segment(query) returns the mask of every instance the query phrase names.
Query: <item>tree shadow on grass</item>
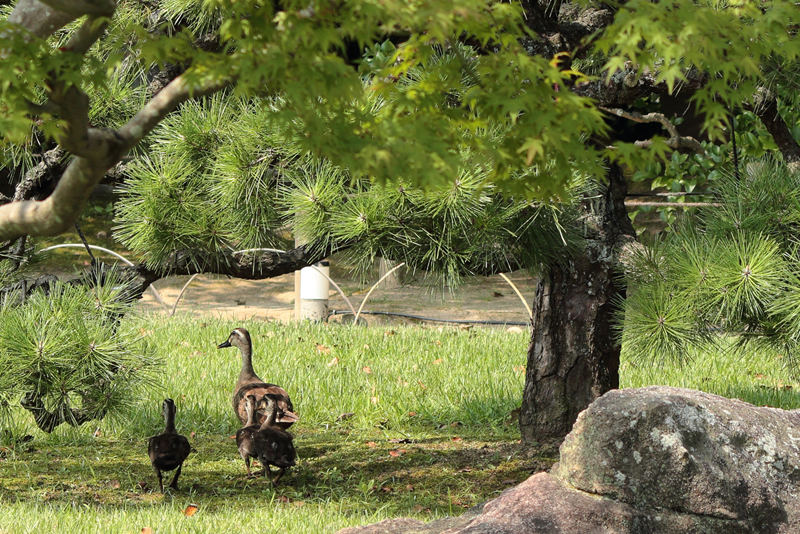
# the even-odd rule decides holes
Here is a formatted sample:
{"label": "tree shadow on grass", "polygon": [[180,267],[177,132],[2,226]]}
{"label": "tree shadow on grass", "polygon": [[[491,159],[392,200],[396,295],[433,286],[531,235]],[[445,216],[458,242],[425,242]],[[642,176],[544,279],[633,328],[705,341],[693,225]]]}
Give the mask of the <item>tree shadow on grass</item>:
{"label": "tree shadow on grass", "polygon": [[[5,451],[0,463],[0,502],[47,503],[58,506],[88,505],[102,509],[147,507],[186,497],[209,510],[223,510],[242,500],[267,498],[286,503],[323,504],[340,503],[344,510],[385,508],[394,515],[446,514],[457,515],[464,509],[492,498],[535,473],[550,468],[554,460],[523,449],[514,441],[427,435],[417,441],[412,435],[406,442],[393,441],[370,434],[338,430],[326,432],[304,432],[295,438],[299,459],[298,465],[288,470],[277,487],[263,477],[248,480],[234,441],[222,436],[198,436],[191,441],[195,450],[185,463],[179,482],[180,491],[163,496],[157,491],[156,477],[148,461],[145,441],[119,441],[97,440],[93,445],[61,446],[33,442]],[[172,480],[169,472],[164,480]]]}

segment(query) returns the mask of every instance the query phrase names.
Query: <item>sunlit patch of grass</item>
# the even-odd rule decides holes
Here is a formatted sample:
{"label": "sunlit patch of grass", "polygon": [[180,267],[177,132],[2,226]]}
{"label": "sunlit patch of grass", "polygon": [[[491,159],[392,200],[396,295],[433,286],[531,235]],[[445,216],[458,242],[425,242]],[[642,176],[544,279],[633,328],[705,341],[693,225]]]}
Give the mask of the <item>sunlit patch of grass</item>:
{"label": "sunlit patch of grass", "polygon": [[620,373],[621,388],[633,388],[654,385],[664,385],[699,390],[726,397],[739,399],[757,406],[770,406],[789,410],[800,408],[800,382],[794,371],[794,367],[788,355],[762,350],[737,349],[723,340],[717,347],[704,350],[693,349],[687,356],[683,364],[677,363],[658,365],[649,365],[631,358],[623,351]]}

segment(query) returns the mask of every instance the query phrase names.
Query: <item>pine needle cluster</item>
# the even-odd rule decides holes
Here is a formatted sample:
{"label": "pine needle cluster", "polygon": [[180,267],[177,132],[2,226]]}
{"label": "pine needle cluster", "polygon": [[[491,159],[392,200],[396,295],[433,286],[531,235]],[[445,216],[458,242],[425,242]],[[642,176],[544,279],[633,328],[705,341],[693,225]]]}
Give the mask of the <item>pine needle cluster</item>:
{"label": "pine needle cluster", "polygon": [[[323,250],[346,248],[344,260],[365,277],[377,256],[405,263],[412,269],[434,274],[443,284],[454,288],[464,276],[495,273],[540,265],[565,256],[580,244],[572,206],[566,198],[545,202],[504,196],[490,183],[491,165],[470,151],[451,150],[461,164],[455,176],[442,175],[422,188],[402,179],[390,184],[352,173],[302,149],[302,141],[273,117],[285,103],[280,99],[255,102],[226,93],[200,100],[188,102],[163,121],[150,139],[150,152],[127,167],[129,177],[122,189],[123,196],[117,204],[115,235],[128,249],[137,252],[151,268],[167,269],[175,251],[201,266],[223,261],[227,252],[259,248],[291,249],[293,238]],[[440,51],[412,70],[398,84],[407,89],[394,97],[404,98],[425,86],[448,87],[425,105],[443,109],[458,105],[478,78],[473,50],[463,45]],[[500,128],[482,127],[463,134],[492,141],[506,134]],[[366,106],[379,108],[386,103],[378,93]],[[511,178],[525,184],[528,176]],[[390,149],[409,150],[405,144]]]}
{"label": "pine needle cluster", "polygon": [[189,101],[163,122],[153,136],[150,153],[131,164],[127,171],[130,177],[122,187],[122,197],[116,206],[115,237],[132,250],[140,253],[148,265],[155,268],[167,266],[174,251],[186,251],[195,262],[205,264],[212,263],[232,251],[259,247],[286,248],[288,241],[281,231],[285,221],[277,209],[278,186],[291,169],[289,163],[297,159],[298,152],[267,129],[265,120],[259,108],[228,95],[217,95],[203,101]]}
{"label": "pine needle cluster", "polygon": [[637,245],[627,253],[625,261],[629,292],[619,324],[621,338],[630,355],[650,361],[682,360],[694,349],[716,343],[722,336],[734,337],[740,350],[754,343],[791,357],[797,351],[800,338],[800,273],[797,266],[800,213],[800,176],[779,162],[763,160],[748,163],[741,177],[729,176],[719,182],[715,192],[715,204],[702,209],[695,217],[686,217],[673,227],[673,231],[648,246]]}
{"label": "pine needle cluster", "polygon": [[104,279],[92,288],[56,281],[47,291],[37,290],[23,300],[21,292],[8,294],[0,305],[0,389],[0,417],[4,417],[22,401],[28,404],[37,404],[61,422],[76,425],[75,414],[79,412],[84,419],[94,419],[117,414],[135,403],[137,387],[152,382],[158,362],[141,334],[119,322],[118,318],[128,310],[131,304],[126,283],[111,271],[104,274]]}

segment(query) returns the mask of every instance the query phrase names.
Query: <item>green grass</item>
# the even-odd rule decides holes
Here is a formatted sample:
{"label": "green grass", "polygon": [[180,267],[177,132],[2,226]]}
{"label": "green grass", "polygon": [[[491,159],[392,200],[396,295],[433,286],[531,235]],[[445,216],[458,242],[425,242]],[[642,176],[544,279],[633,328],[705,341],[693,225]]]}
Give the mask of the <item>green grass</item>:
{"label": "green grass", "polygon": [[723,342],[717,350],[689,354],[686,362],[681,365],[677,363],[657,365],[636,360],[624,352],[620,369],[620,380],[622,388],[633,388],[654,385],[662,385],[701,390],[709,393],[742,400],[757,406],[770,406],[789,410],[800,408],[800,383],[793,371],[794,366],[787,356],[767,351],[737,350]]}
{"label": "green grass", "polygon": [[[18,413],[11,433],[15,436],[33,435],[33,440],[10,443],[0,451],[0,532],[97,532],[131,532],[149,526],[156,532],[238,532],[249,526],[295,533],[319,533],[402,515],[428,519],[455,514],[488,499],[553,463],[554,458],[527,454],[518,447],[519,431],[507,415],[520,404],[527,335],[490,329],[356,328],[340,325],[288,325],[260,322],[245,323],[254,339],[254,367],[262,379],[283,385],[290,393],[301,420],[291,428],[300,460],[274,488],[263,479],[245,480],[244,467],[231,437],[239,426],[229,401],[241,363],[237,348],[215,349],[240,322],[175,316],[170,321],[161,317],[137,318],[137,326],[165,361],[159,387],[147,392],[125,416],[72,428],[63,425],[49,436],[37,431],[24,413]],[[146,437],[162,431],[160,408],[163,397],[176,399],[178,430],[189,437],[195,450],[185,464],[178,491],[164,496],[153,490],[156,481],[146,455]],[[193,517],[185,517],[181,511],[191,502],[200,508]]]}
{"label": "green grass", "polygon": [[[84,532],[135,533],[146,527],[157,533],[184,532],[213,533],[257,530],[296,533],[332,533],[341,528],[405,515],[425,520],[459,514],[466,508],[492,498],[505,489],[552,465],[554,457],[520,449],[517,424],[507,416],[521,401],[528,334],[491,329],[388,327],[354,328],[343,325],[304,325],[155,316],[130,318],[165,361],[158,388],[131,394],[134,405],[125,415],[76,428],[62,426],[48,436],[33,427],[27,414],[17,412],[0,453],[0,533]],[[238,349],[215,349],[235,326],[247,326],[254,339],[254,367],[262,378],[286,387],[302,419],[292,428],[300,460],[275,488],[262,478],[247,480],[232,435],[239,426],[229,402],[240,365]],[[720,351],[696,355],[682,366],[645,364],[624,356],[620,376],[624,388],[660,384],[700,389],[761,405],[800,408],[795,384],[785,357],[752,353],[745,358]],[[179,490],[160,495],[146,453],[146,438],[162,430],[160,408],[163,397],[176,399],[178,431],[190,437],[194,450],[185,464]],[[191,518],[183,512],[190,503],[199,508]]]}

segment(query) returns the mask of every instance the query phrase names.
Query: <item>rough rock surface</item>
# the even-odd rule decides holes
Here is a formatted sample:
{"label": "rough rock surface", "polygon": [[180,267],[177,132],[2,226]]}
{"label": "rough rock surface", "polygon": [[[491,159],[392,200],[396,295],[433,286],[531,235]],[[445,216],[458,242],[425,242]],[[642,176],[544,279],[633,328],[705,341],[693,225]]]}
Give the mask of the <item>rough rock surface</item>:
{"label": "rough rock surface", "polygon": [[656,386],[647,388],[611,391],[591,404],[580,416],[562,445],[560,461],[550,473],[539,473],[493,500],[472,509],[457,518],[448,518],[427,524],[408,518],[384,521],[379,524],[345,529],[339,534],[550,534],[649,534],[694,533],[703,534],[800,533],[800,412],[756,407],[746,403],[691,390]]}

